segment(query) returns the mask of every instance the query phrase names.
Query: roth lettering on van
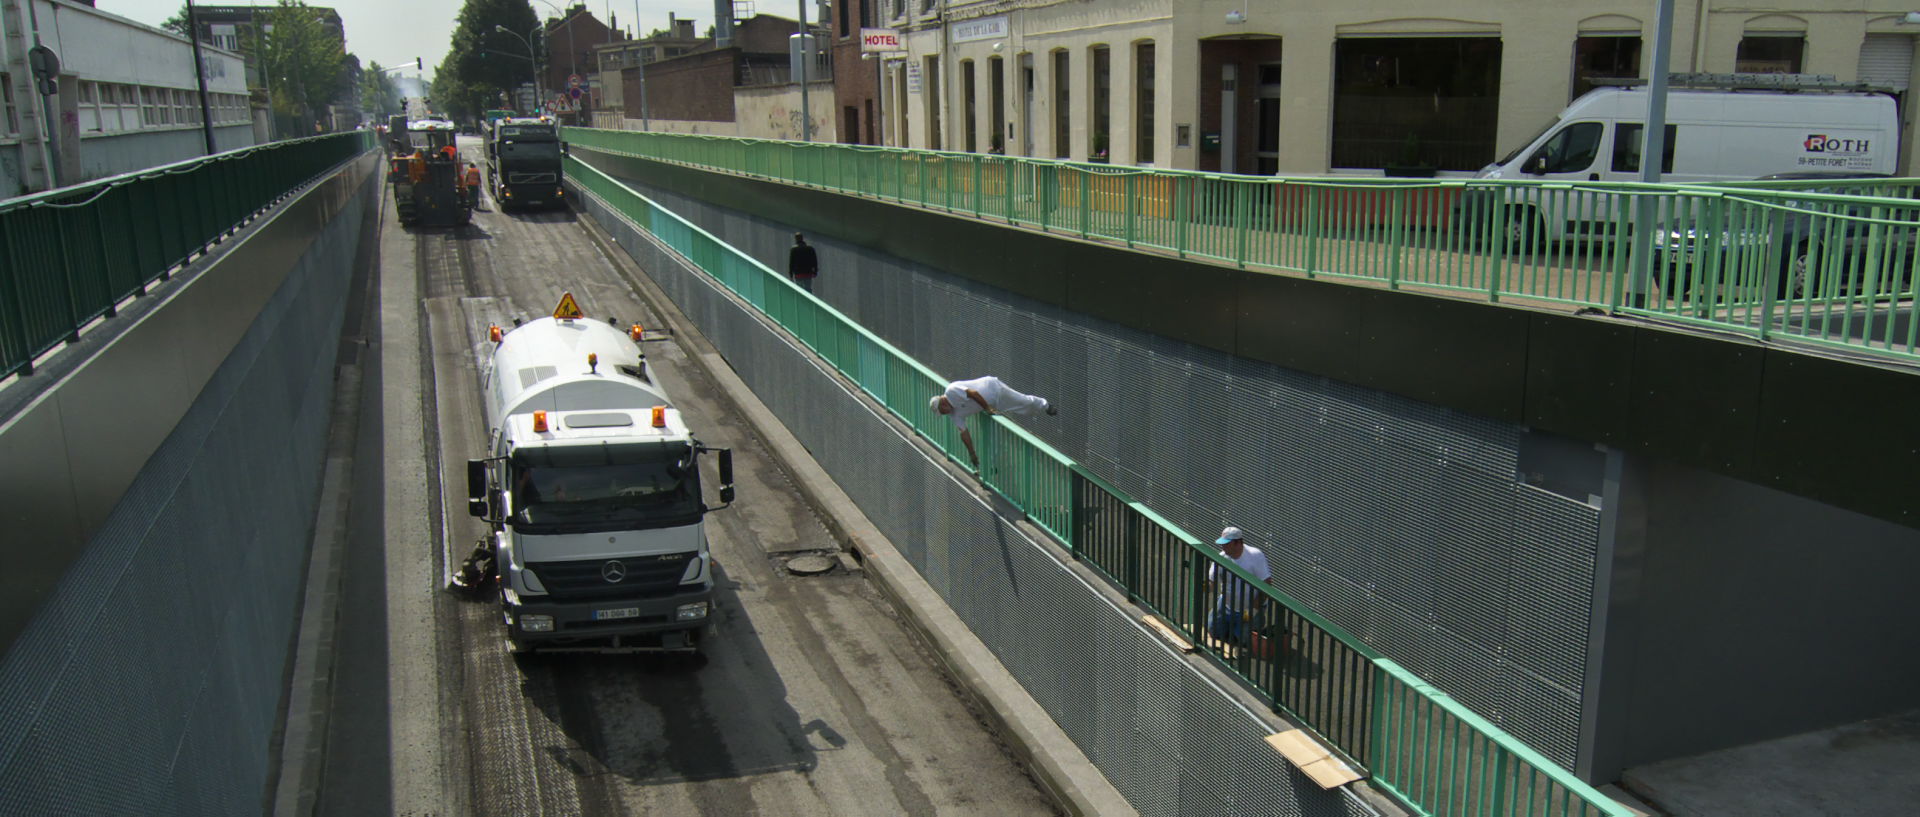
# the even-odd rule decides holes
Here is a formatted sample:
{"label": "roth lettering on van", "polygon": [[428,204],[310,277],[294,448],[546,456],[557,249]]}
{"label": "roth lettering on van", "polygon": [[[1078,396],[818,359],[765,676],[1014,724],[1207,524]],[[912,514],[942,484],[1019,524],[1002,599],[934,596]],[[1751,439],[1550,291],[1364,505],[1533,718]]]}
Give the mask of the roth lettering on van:
{"label": "roth lettering on van", "polygon": [[1823,153],[1835,155],[1859,155],[1867,153],[1870,149],[1870,140],[1833,137],[1821,134],[1808,135],[1803,144],[1805,151],[1812,153]]}

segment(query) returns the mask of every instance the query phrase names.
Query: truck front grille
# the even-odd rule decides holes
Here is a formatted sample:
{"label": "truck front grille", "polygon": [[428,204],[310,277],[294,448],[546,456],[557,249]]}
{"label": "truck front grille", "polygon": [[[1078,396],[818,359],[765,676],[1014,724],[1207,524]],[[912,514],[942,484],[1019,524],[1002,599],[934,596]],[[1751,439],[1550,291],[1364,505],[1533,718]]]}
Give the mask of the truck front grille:
{"label": "truck front grille", "polygon": [[[680,580],[692,560],[698,556],[697,552],[577,561],[533,562],[527,563],[554,601],[585,601],[648,598],[672,595],[680,589]],[[609,581],[608,576],[619,575],[618,581]]]}
{"label": "truck front grille", "polygon": [[550,184],[555,182],[557,177],[555,173],[508,172],[507,177],[507,184]]}

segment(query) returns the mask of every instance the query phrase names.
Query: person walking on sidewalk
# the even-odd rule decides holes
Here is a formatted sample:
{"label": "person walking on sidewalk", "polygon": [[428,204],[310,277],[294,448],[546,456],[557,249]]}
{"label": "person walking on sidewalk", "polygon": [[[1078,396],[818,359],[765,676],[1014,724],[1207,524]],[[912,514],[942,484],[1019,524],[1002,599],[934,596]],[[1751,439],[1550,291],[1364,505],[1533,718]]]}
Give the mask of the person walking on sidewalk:
{"label": "person walking on sidewalk", "polygon": [[815,249],[807,243],[802,233],[795,233],[793,237],[795,244],[789,251],[788,266],[788,274],[795,284],[811,294],[814,279],[818,273],[818,257]]}
{"label": "person walking on sidewalk", "polygon": [[975,470],[979,469],[979,458],[965,421],[967,417],[983,411],[989,414],[1030,414],[1042,412],[1050,416],[1057,415],[1057,408],[1045,398],[1023,394],[1008,387],[996,376],[985,376],[974,379],[948,383],[944,392],[931,398],[929,405],[936,413],[948,416],[959,431]]}
{"label": "person walking on sidewalk", "polygon": [[[1252,634],[1264,628],[1266,597],[1238,576],[1216,563],[1209,565],[1208,582],[1218,593],[1215,608],[1209,617],[1208,633],[1215,641],[1243,647],[1248,645]],[[1237,527],[1225,527],[1216,542],[1229,559],[1263,583],[1272,578],[1265,552],[1245,544],[1243,531]]]}

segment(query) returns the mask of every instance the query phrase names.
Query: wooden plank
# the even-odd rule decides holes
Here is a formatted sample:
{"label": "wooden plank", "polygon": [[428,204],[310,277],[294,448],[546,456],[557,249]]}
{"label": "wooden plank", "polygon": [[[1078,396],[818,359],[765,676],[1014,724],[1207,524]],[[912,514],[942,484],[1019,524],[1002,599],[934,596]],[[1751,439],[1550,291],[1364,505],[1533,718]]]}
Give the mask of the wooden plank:
{"label": "wooden plank", "polygon": [[1314,736],[1304,730],[1295,729],[1269,735],[1264,739],[1268,744],[1324,789],[1331,789],[1365,777],[1338,758]]}
{"label": "wooden plank", "polygon": [[1178,631],[1158,617],[1151,614],[1142,615],[1142,620],[1155,632],[1182,652],[1190,654],[1197,648]]}

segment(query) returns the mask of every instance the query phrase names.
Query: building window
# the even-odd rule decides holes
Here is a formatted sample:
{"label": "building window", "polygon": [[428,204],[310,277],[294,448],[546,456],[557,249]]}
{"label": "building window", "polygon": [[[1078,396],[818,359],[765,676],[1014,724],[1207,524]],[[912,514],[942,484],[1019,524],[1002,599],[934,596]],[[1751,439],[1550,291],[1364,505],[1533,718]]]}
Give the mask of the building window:
{"label": "building window", "polygon": [[933,13],[935,6],[936,0],[921,0],[920,14],[925,15],[929,15]]}
{"label": "building window", "polygon": [[922,88],[922,95],[927,111],[926,121],[928,144],[931,150],[941,150],[943,125],[941,118],[940,100],[942,87],[939,74],[939,56],[929,56],[924,60],[924,84]]}
{"label": "building window", "polygon": [[1152,42],[1136,45],[1136,120],[1135,124],[1136,146],[1135,162],[1145,164],[1155,161],[1155,122],[1154,117],[1155,95],[1154,87],[1155,47]]}
{"label": "building window", "polygon": [[1574,58],[1574,71],[1570,100],[1586,93],[1595,87],[1592,80],[1599,78],[1637,78],[1641,76],[1640,69],[1642,39],[1637,36],[1583,36],[1576,39]]}
{"label": "building window", "polygon": [[1805,36],[1798,34],[1748,34],[1740,42],[1737,50],[1735,71],[1741,73],[1801,73],[1805,48]]}
{"label": "building window", "polygon": [[78,112],[80,127],[83,131],[96,132],[101,131],[98,97],[98,87],[94,82],[82,81],[79,86]]}
{"label": "building window", "polygon": [[1337,168],[1387,168],[1391,166],[1437,170],[1477,170],[1494,160],[1500,82],[1501,40],[1489,37],[1448,37],[1444,38],[1345,38],[1336,40],[1331,165]]}
{"label": "building window", "polygon": [[1090,99],[1089,160],[1106,161],[1109,157],[1110,109],[1111,79],[1110,74],[1110,48],[1100,45],[1090,48]]}
{"label": "building window", "polygon": [[989,117],[991,132],[988,140],[989,152],[997,154],[1005,154],[1006,127],[1005,120],[1005,102],[1004,59],[996,56],[989,60]]}
{"label": "building window", "polygon": [[142,126],[142,109],[138,86],[131,85],[118,86],[121,108],[121,130],[125,131],[136,130]]}
{"label": "building window", "polygon": [[1065,49],[1053,51],[1053,79],[1054,156],[1067,159],[1070,155],[1070,53]]}
{"label": "building window", "polygon": [[833,5],[833,12],[838,24],[838,37],[845,38],[851,36],[851,29],[852,23],[850,11],[847,6],[851,0],[840,0]]}
{"label": "building window", "polygon": [[967,152],[977,152],[976,82],[974,61],[964,60],[960,63],[961,71],[963,114],[963,134],[962,149]]}
{"label": "building window", "polygon": [[97,96],[99,104],[101,130],[106,133],[121,130],[125,127],[122,122],[120,91],[121,86],[105,83],[97,85]]}

